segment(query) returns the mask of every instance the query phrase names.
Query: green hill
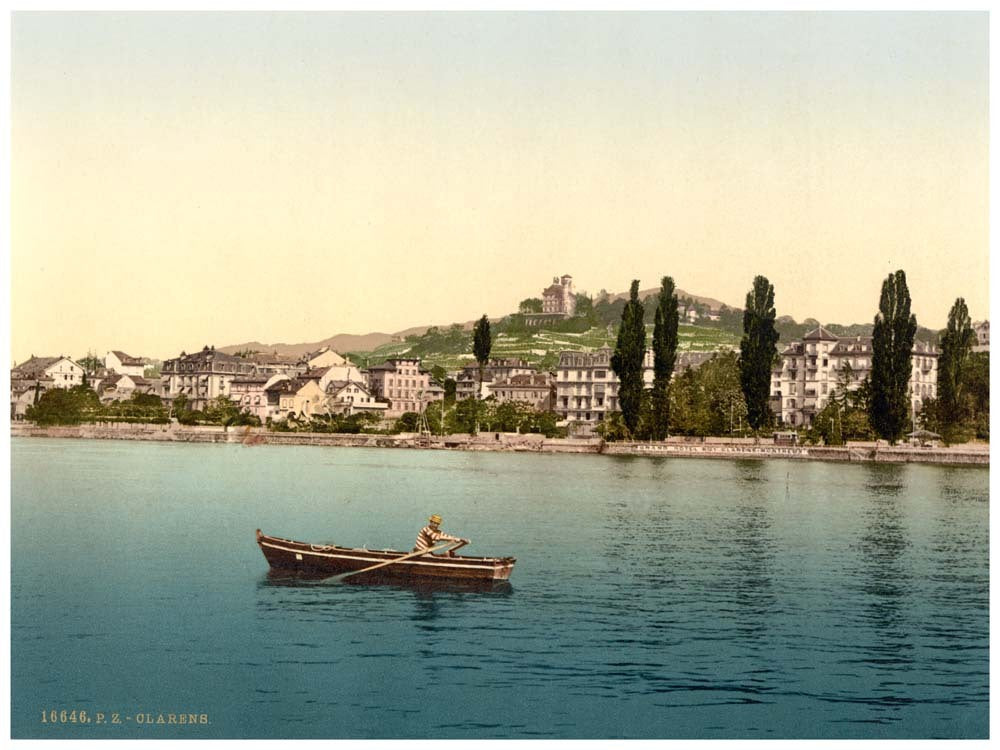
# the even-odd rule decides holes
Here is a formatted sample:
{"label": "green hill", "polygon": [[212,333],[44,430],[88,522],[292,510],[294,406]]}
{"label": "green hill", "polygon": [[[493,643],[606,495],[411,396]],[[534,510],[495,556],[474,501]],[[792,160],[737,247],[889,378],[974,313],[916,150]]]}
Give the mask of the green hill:
{"label": "green hill", "polygon": [[[616,334],[611,326],[593,326],[579,332],[550,329],[519,329],[501,322],[493,326],[493,342],[491,358],[520,358],[543,369],[555,369],[561,351],[594,350],[606,345],[613,348]],[[457,370],[473,362],[471,333],[457,324],[447,329],[432,328],[422,335],[407,336],[404,340],[388,343],[367,352],[349,352],[346,356],[362,367],[376,365],[390,358],[404,356],[419,357],[427,369],[440,366],[449,371]],[[680,324],[678,333],[680,351],[708,351],[727,348],[739,348],[739,336],[717,327]],[[647,325],[647,334],[651,342],[653,325]]]}

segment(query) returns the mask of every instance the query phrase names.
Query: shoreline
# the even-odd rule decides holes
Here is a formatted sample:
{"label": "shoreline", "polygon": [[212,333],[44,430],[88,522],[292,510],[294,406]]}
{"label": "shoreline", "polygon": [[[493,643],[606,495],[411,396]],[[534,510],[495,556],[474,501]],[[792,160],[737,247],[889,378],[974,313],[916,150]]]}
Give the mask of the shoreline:
{"label": "shoreline", "polygon": [[423,436],[411,433],[395,435],[322,433],[290,433],[270,432],[263,428],[129,424],[116,423],[45,427],[13,423],[10,432],[12,437],[56,438],[240,444],[247,445],[309,445],[333,447],[358,447],[570,454],[624,455],[665,458],[768,459],[812,460],[861,463],[915,463],[941,465],[989,466],[989,446],[983,444],[932,448],[854,443],[843,447],[775,445],[771,439],[733,438],[671,438],[663,442],[605,442],[599,438],[546,438],[540,434],[482,433],[475,435]]}

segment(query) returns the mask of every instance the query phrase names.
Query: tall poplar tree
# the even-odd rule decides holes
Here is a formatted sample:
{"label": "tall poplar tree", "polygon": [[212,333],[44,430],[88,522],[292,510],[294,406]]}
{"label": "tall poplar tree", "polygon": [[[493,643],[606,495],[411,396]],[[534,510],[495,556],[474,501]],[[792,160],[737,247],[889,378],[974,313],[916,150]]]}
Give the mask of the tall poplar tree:
{"label": "tall poplar tree", "polygon": [[941,334],[941,352],[938,371],[938,393],[939,415],[945,426],[953,426],[963,419],[963,387],[968,367],[970,354],[976,341],[976,337],[964,298],[957,298],[949,313],[947,327]]}
{"label": "tall poplar tree", "polygon": [[747,421],[754,431],[771,422],[772,415],[769,403],[772,366],[776,353],[779,334],[775,329],[774,287],[766,277],[757,275],[747,295],[743,318],[743,333],[740,345],[740,381],[747,409]]}
{"label": "tall poplar tree", "polygon": [[644,307],[638,298],[639,280],[632,280],[630,298],[623,309],[615,350],[611,359],[611,365],[619,380],[618,398],[623,418],[630,433],[635,434],[638,424],[642,400],[643,384],[642,370],[645,351]]}
{"label": "tall poplar tree", "polygon": [[478,363],[479,385],[479,390],[477,394],[477,399],[481,397],[482,391],[482,385],[484,377],[484,368],[488,361],[491,350],[492,344],[490,325],[487,315],[484,314],[478,322],[474,325],[473,338],[473,353]]}
{"label": "tall poplar tree", "polygon": [[871,391],[869,419],[877,435],[893,444],[903,435],[909,414],[909,382],[911,374],[911,355],[917,324],[915,316],[910,311],[911,302],[904,271],[898,270],[883,281],[878,313],[875,318],[872,342],[873,352],[870,380]]}
{"label": "tall poplar tree", "polygon": [[670,412],[670,397],[669,392],[671,377],[675,366],[679,324],[678,302],[672,277],[666,276],[662,280],[655,316],[653,339],[654,362],[652,439],[662,440],[669,434]]}

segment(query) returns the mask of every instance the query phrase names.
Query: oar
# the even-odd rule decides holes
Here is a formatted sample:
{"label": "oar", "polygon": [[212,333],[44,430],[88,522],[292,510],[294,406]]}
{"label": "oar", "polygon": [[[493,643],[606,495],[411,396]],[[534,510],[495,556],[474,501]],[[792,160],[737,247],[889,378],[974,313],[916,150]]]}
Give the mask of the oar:
{"label": "oar", "polygon": [[348,577],[372,571],[392,564],[397,563],[419,556],[436,552],[445,549],[454,543],[449,541],[439,546],[411,553],[402,557],[382,562],[372,566],[359,570],[337,575],[327,579],[337,583]]}

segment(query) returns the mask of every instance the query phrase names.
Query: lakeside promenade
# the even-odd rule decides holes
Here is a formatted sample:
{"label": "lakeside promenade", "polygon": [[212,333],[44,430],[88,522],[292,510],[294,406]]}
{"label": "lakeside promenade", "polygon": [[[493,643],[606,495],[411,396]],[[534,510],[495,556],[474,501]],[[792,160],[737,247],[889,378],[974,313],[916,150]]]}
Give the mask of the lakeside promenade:
{"label": "lakeside promenade", "polygon": [[617,455],[682,458],[782,459],[880,463],[917,463],[947,465],[989,465],[989,444],[977,444],[942,447],[891,446],[873,443],[850,443],[844,447],[775,445],[773,440],[674,437],[662,442],[606,442],[599,438],[546,438],[542,435],[486,432],[473,436],[463,434],[433,436],[404,433],[397,435],[270,432],[264,428],[207,426],[153,425],[115,423],[44,427],[16,423],[11,425],[11,436],[16,437],[138,440],[199,443],[226,443],[247,445],[309,445],[339,447],[361,447]]}

